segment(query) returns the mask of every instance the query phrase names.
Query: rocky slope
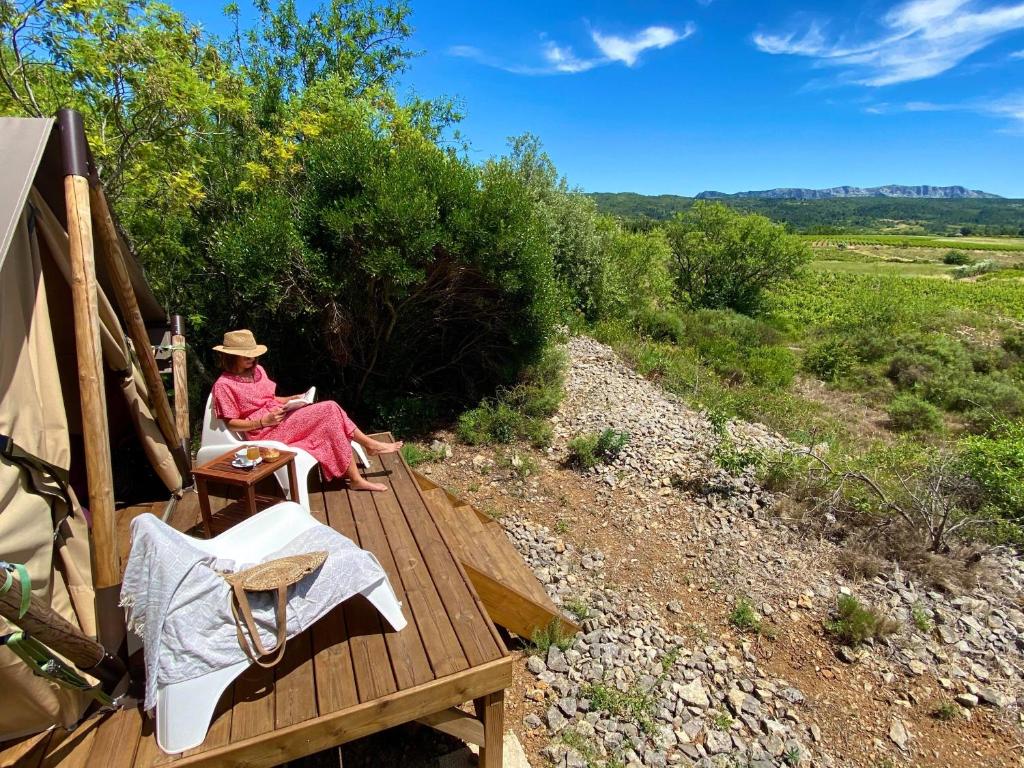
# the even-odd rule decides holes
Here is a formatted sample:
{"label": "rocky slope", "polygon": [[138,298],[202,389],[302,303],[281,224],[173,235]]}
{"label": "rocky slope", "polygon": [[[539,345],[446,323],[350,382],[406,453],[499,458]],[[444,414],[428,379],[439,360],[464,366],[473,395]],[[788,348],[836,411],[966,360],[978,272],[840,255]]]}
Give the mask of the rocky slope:
{"label": "rocky slope", "polygon": [[[712,458],[720,436],[706,418],[624,366],[610,349],[586,337],[570,340],[566,398],[555,419],[556,443],[525,478],[506,452],[456,447],[453,459],[429,469],[433,477],[497,516],[556,601],[585,615],[582,632],[564,649],[526,657],[517,686],[523,700],[511,703],[524,742],[536,758],[564,766],[735,766],[1021,765],[1021,707],[1024,703],[1024,564],[1007,554],[988,559],[985,582],[959,595],[930,591],[896,569],[856,583],[837,574],[835,545],[808,538],[780,514],[779,500],[759,487],[750,474],[734,478],[717,469]],[[895,619],[900,629],[895,636],[860,651],[838,648],[822,629],[840,594],[852,594]],[[570,437],[610,426],[631,433],[630,444],[611,465],[583,476],[561,466]],[[785,448],[785,440],[756,425],[730,424],[726,430],[740,447]],[[742,599],[753,607],[763,631],[739,630],[728,618]]]}

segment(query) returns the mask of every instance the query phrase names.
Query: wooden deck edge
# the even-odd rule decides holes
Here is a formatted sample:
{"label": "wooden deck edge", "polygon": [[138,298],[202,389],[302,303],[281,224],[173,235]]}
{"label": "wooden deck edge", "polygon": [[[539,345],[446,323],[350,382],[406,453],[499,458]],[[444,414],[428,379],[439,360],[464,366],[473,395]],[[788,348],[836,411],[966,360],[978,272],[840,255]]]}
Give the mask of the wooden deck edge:
{"label": "wooden deck edge", "polygon": [[548,627],[553,620],[558,620],[562,636],[571,637],[580,631],[580,627],[562,613],[554,603],[548,600],[548,605],[542,605],[533,598],[523,594],[514,587],[498,581],[469,564],[463,565],[481,596],[493,620],[498,624],[526,639],[531,639],[534,630]]}
{"label": "wooden deck edge", "polygon": [[175,760],[174,766],[204,766],[260,768],[274,766],[372,734],[505,689],[512,684],[512,656],[507,656],[471,669],[351,707],[259,735],[246,740]]}
{"label": "wooden deck edge", "polygon": [[[532,636],[531,627],[547,627],[553,619],[557,619],[564,636],[572,636],[580,631],[580,626],[565,616],[553,602],[538,582],[539,590],[537,596],[527,595],[515,586],[497,580],[471,563],[457,558],[480,596],[490,617],[494,622],[527,639]],[[502,536],[508,537],[499,523],[420,473],[410,468],[410,472],[420,489],[421,495],[427,491],[442,490],[454,507],[467,507],[486,525],[495,525]],[[430,500],[424,496],[424,501],[430,509]],[[529,567],[523,560],[523,567],[529,571]],[[531,578],[536,578],[530,570]]]}

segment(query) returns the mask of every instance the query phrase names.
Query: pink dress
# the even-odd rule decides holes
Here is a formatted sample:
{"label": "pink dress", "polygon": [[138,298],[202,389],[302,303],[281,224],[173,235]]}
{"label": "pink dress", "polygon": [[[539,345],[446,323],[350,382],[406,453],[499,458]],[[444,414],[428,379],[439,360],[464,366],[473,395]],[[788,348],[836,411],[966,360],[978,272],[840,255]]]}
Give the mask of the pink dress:
{"label": "pink dress", "polygon": [[[258,440],[275,440],[307,451],[318,460],[324,479],[329,480],[344,475],[352,459],[351,439],[356,426],[341,407],[333,401],[321,401],[287,413],[281,424],[255,429],[246,433],[247,439]],[[276,383],[269,378],[261,365],[255,365],[252,380],[226,372],[222,373],[213,386],[212,395],[216,416],[225,421],[236,419],[258,420],[282,405],[275,400]]]}

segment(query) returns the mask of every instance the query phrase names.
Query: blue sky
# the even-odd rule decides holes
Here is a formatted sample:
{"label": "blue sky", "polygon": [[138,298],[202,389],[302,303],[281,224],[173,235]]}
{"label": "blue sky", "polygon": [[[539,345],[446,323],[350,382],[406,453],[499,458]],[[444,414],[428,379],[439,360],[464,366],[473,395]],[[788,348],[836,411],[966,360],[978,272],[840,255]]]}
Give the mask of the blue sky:
{"label": "blue sky", "polygon": [[[423,52],[402,77],[399,92],[459,98],[466,115],[460,130],[471,143],[471,156],[479,161],[504,151],[508,136],[534,132],[571,185],[590,191],[627,191],[691,195],[708,188],[727,192],[784,186],[823,187],[839,185],[957,184],[1024,199],[1024,2],[1009,0],[914,0],[907,2],[680,0],[673,2],[413,2],[414,48]],[[188,15],[216,29],[216,12],[194,0],[175,1]]]}

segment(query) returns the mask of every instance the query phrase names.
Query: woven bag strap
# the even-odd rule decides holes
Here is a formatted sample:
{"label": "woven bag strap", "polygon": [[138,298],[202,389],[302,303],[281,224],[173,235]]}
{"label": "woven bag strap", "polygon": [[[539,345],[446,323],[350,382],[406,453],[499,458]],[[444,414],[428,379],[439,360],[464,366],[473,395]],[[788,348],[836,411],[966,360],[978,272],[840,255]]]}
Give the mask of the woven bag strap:
{"label": "woven bag strap", "polygon": [[[277,625],[276,647],[271,651],[265,650],[253,617],[247,593],[238,581],[233,581],[231,607],[239,643],[251,661],[265,668],[270,668],[278,664],[283,656],[287,640],[286,636],[287,628],[286,622],[287,586],[282,585],[277,588],[277,596],[275,614]],[[248,634],[248,640],[243,629],[243,621]],[[274,654],[270,659],[266,659],[271,653]]]}

